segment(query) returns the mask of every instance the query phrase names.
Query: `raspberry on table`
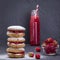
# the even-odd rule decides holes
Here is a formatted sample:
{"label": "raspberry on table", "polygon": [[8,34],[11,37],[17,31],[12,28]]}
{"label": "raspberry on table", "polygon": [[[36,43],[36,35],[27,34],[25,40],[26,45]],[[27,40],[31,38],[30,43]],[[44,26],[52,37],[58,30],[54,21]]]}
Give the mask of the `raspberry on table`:
{"label": "raspberry on table", "polygon": [[36,54],[35,57],[36,59],[40,59],[40,54]]}
{"label": "raspberry on table", "polygon": [[41,50],[41,48],[39,47],[37,47],[35,48],[36,52],[40,52]]}

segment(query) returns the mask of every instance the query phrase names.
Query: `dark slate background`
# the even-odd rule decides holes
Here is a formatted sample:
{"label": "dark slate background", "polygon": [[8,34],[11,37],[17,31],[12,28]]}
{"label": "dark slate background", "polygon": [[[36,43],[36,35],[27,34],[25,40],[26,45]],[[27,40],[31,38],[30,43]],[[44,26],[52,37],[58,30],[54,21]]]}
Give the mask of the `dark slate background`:
{"label": "dark slate background", "polygon": [[40,6],[39,10],[40,22],[41,34],[40,38],[41,36],[41,42],[47,38],[49,37],[53,37],[55,39],[60,42],[60,0],[0,0],[0,44],[5,45],[6,45],[7,39],[8,38],[6,34],[7,30],[7,27],[11,25],[21,25],[25,27],[26,29],[26,34],[25,39],[26,37],[26,43],[29,43],[29,24],[30,18],[31,10],[35,9],[35,7],[38,3]]}

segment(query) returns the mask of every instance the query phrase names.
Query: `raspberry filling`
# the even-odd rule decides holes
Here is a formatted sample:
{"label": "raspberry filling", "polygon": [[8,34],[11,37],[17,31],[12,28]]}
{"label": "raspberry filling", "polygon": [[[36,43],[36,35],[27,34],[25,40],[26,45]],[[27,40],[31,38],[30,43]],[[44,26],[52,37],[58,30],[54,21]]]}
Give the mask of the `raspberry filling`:
{"label": "raspberry filling", "polygon": [[11,45],[11,43],[18,44],[22,44],[24,42],[10,42]]}
{"label": "raspberry filling", "polygon": [[9,32],[16,33],[24,33],[24,30],[8,30]]}
{"label": "raspberry filling", "polygon": [[23,52],[10,52],[8,53],[19,54],[25,54],[24,50]]}

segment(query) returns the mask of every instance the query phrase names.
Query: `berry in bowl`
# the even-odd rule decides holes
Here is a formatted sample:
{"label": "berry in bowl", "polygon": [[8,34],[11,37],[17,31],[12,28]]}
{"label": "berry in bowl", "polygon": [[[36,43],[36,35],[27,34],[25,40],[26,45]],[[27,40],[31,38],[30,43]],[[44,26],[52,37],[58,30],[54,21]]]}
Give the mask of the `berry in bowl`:
{"label": "berry in bowl", "polygon": [[44,41],[42,45],[43,53],[47,55],[56,55],[57,51],[58,51],[59,45],[57,41],[50,37],[51,38],[48,38]]}

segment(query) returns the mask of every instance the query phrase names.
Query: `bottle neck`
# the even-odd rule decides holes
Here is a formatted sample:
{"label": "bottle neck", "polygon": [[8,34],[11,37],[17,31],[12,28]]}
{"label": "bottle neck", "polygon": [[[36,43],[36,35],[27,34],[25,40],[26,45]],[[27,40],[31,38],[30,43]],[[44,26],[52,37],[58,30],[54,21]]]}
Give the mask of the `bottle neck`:
{"label": "bottle neck", "polygon": [[39,16],[38,11],[34,10],[32,10],[31,16]]}

